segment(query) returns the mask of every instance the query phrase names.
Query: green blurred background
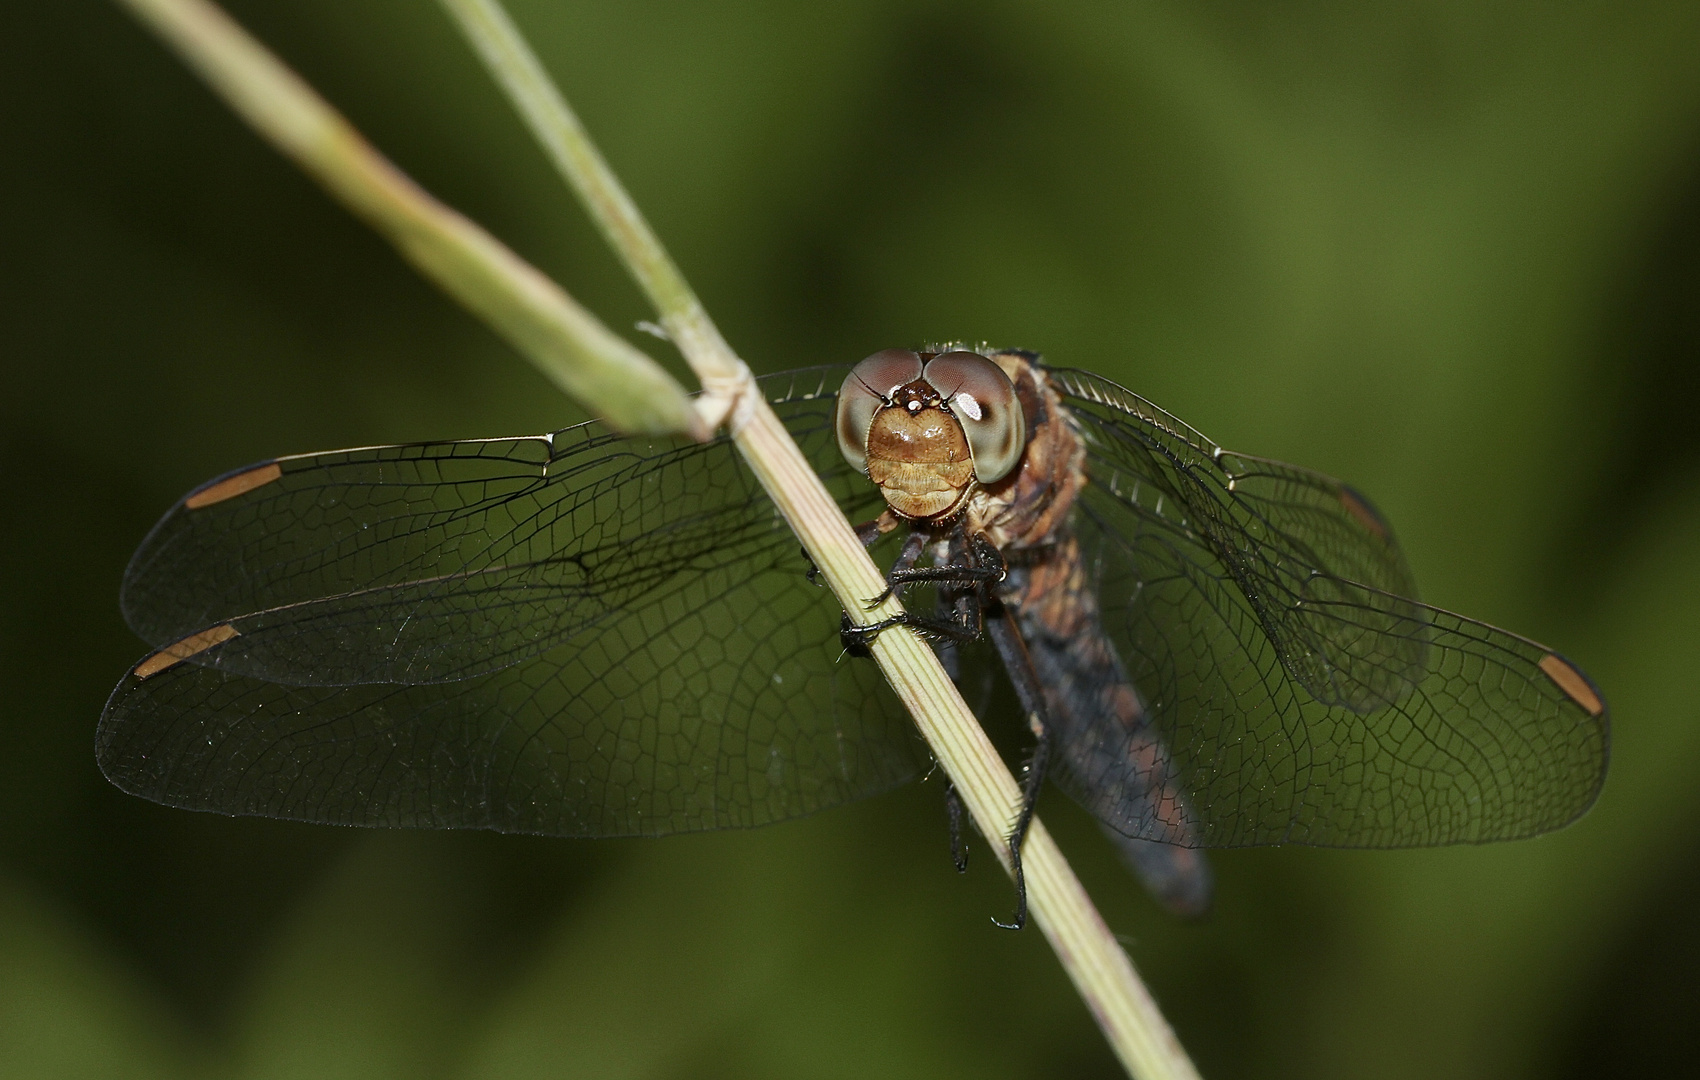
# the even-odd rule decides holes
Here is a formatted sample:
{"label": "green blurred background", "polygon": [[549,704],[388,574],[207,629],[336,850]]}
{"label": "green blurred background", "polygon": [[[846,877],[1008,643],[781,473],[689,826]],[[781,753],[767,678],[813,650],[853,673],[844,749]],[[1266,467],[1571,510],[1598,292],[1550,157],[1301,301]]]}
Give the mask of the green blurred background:
{"label": "green blurred background", "polygon": [[[1584,1077],[1679,1074],[1692,1063],[1700,965],[1700,540],[1700,5],[1673,3],[1111,4],[527,0],[514,11],[735,344],[758,370],[857,358],[879,347],[953,336],[1026,346],[1121,380],[1226,444],[1350,477],[1397,523],[1428,599],[1550,642],[1590,670],[1615,706],[1614,769],[1597,809],[1566,832],[1517,845],[1394,853],[1275,850],[1221,853],[1219,911],[1199,927],[1168,921],[1140,894],[1082,813],[1053,793],[1041,808],[1207,1077]],[[383,441],[530,433],[579,419],[574,407],[251,135],[148,36],[107,3],[63,0],[0,12],[0,1075],[26,1077],[1113,1077],[1116,1066],[1038,934],[995,931],[1011,893],[982,847],[966,879],[951,872],[937,783],[760,832],[598,843],[455,834],[371,834],[164,810],[109,789],[93,766],[93,728],[107,691],[144,648],[121,624],[115,598],[126,558],[157,514],[198,481],[263,456]],[[534,259],[619,328],[649,314],[435,6],[427,0],[245,0],[232,8],[422,182]]]}

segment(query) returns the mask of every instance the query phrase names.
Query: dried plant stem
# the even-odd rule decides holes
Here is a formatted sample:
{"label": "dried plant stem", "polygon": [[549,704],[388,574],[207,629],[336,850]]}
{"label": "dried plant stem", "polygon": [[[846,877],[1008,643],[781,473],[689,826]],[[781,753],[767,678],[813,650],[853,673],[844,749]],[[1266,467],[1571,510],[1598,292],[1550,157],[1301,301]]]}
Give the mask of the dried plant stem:
{"label": "dried plant stem", "polygon": [[[678,389],[661,370],[575,304],[563,291],[474,224],[425,194],[371,147],[308,86],[207,0],[120,0],[171,44],[246,120],[399,247],[419,268],[506,335],[568,391],[628,429],[657,430],[653,414],[622,415],[634,399],[665,400]],[[704,385],[703,415],[676,418],[675,431],[728,420],[737,446],[853,618],[865,622],[897,611],[894,601],[870,612],[862,601],[883,591],[883,580],[837,507],[638,212],[502,9],[491,0],[443,0],[516,103],[659,311],[663,324]],[[1198,1075],[1043,825],[1035,821],[1023,848],[1031,911],[1131,1075],[1150,1080],[1184,1080]],[[1020,801],[1020,790],[929,647],[905,629],[879,635],[871,651],[964,799],[976,825],[1008,868],[1004,841]]]}
{"label": "dried plant stem", "polygon": [[473,222],[429,195],[384,157],[306,83],[216,6],[205,0],[119,0],[177,51],[249,124],[358,215],[387,237],[419,270],[504,336],[562,389],[621,430],[651,433],[687,433],[700,438],[710,432],[684,390],[659,365],[606,327],[551,280]]}
{"label": "dried plant stem", "polygon": [[725,342],[712,320],[500,3],[477,0],[442,0],[443,6],[456,21],[613,248],[657,310],[662,325],[703,384],[705,397],[700,406],[708,423],[718,427],[735,400],[752,386],[748,369]]}

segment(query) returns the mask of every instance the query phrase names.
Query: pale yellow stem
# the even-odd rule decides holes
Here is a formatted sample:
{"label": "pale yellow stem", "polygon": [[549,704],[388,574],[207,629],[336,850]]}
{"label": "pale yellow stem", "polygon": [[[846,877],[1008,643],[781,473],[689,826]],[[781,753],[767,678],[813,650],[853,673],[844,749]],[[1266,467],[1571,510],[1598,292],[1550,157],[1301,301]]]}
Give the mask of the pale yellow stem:
{"label": "pale yellow stem", "polygon": [[560,387],[621,431],[707,435],[708,429],[683,389],[656,363],[607,328],[552,281],[472,221],[433,198],[387,160],[307,84],[217,7],[205,0],[120,0],[180,54],[250,125],[348,207],[384,235],[421,271],[505,337]]}

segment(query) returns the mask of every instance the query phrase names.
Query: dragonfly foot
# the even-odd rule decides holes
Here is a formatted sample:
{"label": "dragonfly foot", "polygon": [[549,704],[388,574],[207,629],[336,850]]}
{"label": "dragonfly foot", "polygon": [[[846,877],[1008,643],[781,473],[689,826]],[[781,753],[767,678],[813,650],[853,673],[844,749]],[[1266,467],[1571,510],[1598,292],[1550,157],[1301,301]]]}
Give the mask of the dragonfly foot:
{"label": "dragonfly foot", "polygon": [[871,655],[869,647],[874,639],[883,631],[895,625],[905,624],[908,620],[903,616],[898,616],[860,625],[853,623],[847,614],[842,619],[840,634],[841,644],[850,655],[860,657],[867,657]]}
{"label": "dragonfly foot", "polygon": [[964,839],[963,826],[964,810],[960,795],[953,783],[947,782],[945,796],[946,808],[949,821],[950,842],[951,854],[954,866],[959,874],[966,873],[968,866],[968,850]]}
{"label": "dragonfly foot", "polygon": [[806,548],[799,547],[799,549],[808,565],[805,577],[810,584],[819,587],[824,583],[820,580],[821,573],[818,566],[814,562]]}
{"label": "dragonfly foot", "polygon": [[1017,908],[1010,923],[1004,923],[992,917],[993,924],[1001,929],[1012,930],[1024,930],[1028,911],[1026,887],[1020,849],[1020,838],[1012,835],[1009,840],[1009,849],[1012,861],[1012,869],[1017,895]]}

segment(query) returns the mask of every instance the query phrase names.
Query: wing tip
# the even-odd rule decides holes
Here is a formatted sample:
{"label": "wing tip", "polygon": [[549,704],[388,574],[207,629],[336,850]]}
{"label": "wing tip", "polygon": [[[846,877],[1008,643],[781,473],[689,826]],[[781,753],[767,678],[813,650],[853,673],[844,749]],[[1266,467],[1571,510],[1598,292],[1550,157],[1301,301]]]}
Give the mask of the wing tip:
{"label": "wing tip", "polygon": [[1592,717],[1598,719],[1606,717],[1608,710],[1605,702],[1597,687],[1581,669],[1556,652],[1547,652],[1538,663],[1541,670],[1563,693]]}
{"label": "wing tip", "polygon": [[1360,491],[1344,483],[1339,483],[1338,498],[1348,513],[1373,535],[1385,542],[1391,541],[1392,535],[1391,525],[1369,498]]}

